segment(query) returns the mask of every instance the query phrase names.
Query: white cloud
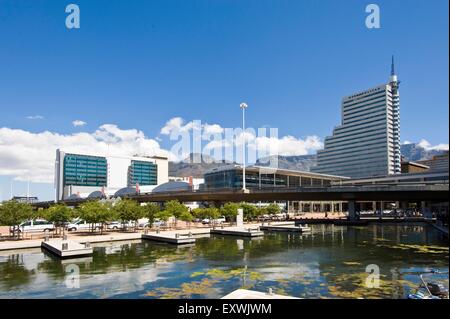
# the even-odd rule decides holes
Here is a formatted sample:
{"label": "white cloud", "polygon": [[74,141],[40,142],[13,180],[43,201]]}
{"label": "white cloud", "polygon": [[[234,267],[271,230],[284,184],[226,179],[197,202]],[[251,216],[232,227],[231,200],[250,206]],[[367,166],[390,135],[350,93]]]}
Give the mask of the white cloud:
{"label": "white cloud", "polygon": [[79,120],[74,120],[73,122],[72,120],[72,124],[74,127],[85,126],[87,123],[85,121]]}
{"label": "white cloud", "polygon": [[206,124],[204,125],[203,126],[203,130],[205,135],[220,134],[224,132],[224,130],[220,125],[216,124],[208,125],[210,124]]}
{"label": "white cloud", "polygon": [[[115,156],[148,155],[160,155],[167,156],[172,161],[184,160],[193,150],[193,145],[188,143],[188,147],[180,152],[163,150],[160,146],[159,140],[146,137],[143,131],[135,129],[122,129],[113,124],[104,124],[93,132],[80,132],[72,134],[63,134],[47,131],[35,133],[20,129],[0,128],[0,175],[12,175],[16,180],[49,183],[53,183],[55,154],[56,149],[60,148],[70,152],[93,153]],[[244,134],[237,128],[230,136],[226,134],[226,129],[217,124],[203,124],[199,121],[186,122],[180,117],[170,119],[161,130],[161,135],[170,135],[174,133],[188,133],[195,129],[202,129],[202,150],[218,160],[230,159],[229,155],[231,150],[231,157],[239,162],[242,143]],[[309,136],[302,138],[291,136],[276,137],[258,136],[250,129],[245,133],[248,150],[248,160],[256,161],[255,156],[249,156],[252,152],[258,157],[276,154],[283,155],[305,155],[323,147],[321,140],[316,136]],[[179,141],[172,141],[174,145]]]}
{"label": "white cloud", "polygon": [[32,115],[25,117],[30,120],[40,120],[44,119],[44,117],[40,115]]}
{"label": "white cloud", "polygon": [[449,144],[447,144],[441,143],[436,145],[432,145],[431,143],[424,139],[422,139],[417,145],[423,148],[428,151],[431,150],[441,151],[445,150],[449,150]]}
{"label": "white cloud", "polygon": [[169,153],[161,148],[158,142],[145,136],[143,132],[135,129],[124,130],[112,124],[104,124],[92,133],[83,132],[65,135],[47,131],[38,133],[34,133],[19,129],[0,128],[0,175],[9,175],[14,176],[16,180],[38,182],[53,183],[55,154],[57,147],[72,152],[86,152],[117,156],[145,155],[160,155],[172,157]]}
{"label": "white cloud", "polygon": [[308,136],[304,139],[298,138],[288,135],[280,138],[266,137],[258,137],[255,139],[254,146],[259,151],[267,151],[274,150],[275,154],[287,156],[305,155],[313,151],[323,148],[323,144],[318,136]]}
{"label": "white cloud", "polygon": [[185,120],[180,117],[175,117],[166,122],[166,124],[162,129],[161,127],[160,133],[164,135],[168,135],[187,132],[195,128],[200,130],[200,121],[192,121],[185,124],[184,125]]}
{"label": "white cloud", "polygon": [[[248,160],[251,161],[259,157],[263,157],[269,155],[282,155],[286,156],[301,155],[305,155],[319,149],[323,148],[323,144],[318,136],[308,136],[303,139],[292,136],[285,136],[281,137],[275,136],[269,136],[270,129],[265,130],[257,135],[254,129],[248,128],[244,134],[240,128],[224,128],[218,124],[203,124],[199,121],[194,121],[186,122],[183,118],[177,117],[168,121],[161,131],[161,133],[166,135],[184,133],[194,129],[202,129],[203,148],[203,152],[213,157],[217,160],[225,159],[229,160],[233,159],[239,161],[242,159],[241,149],[245,136],[248,152]],[[190,153],[185,151],[186,154]]]}

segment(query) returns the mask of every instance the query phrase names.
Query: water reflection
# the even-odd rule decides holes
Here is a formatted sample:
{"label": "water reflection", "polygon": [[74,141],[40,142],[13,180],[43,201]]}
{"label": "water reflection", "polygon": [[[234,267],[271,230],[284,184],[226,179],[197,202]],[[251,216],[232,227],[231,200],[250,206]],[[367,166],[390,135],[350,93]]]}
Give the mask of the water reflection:
{"label": "water reflection", "polygon": [[[419,284],[417,273],[431,269],[448,270],[448,243],[437,231],[426,226],[386,225],[372,225],[365,227],[351,227],[328,225],[312,225],[312,234],[266,233],[263,238],[249,239],[215,235],[208,238],[198,238],[195,245],[181,247],[148,241],[135,241],[98,244],[94,246],[93,257],[62,261],[40,250],[34,250],[21,253],[0,255],[0,298],[6,298],[190,298],[219,298],[235,289],[242,287],[265,291],[270,287],[277,293],[309,298],[402,298]],[[380,288],[368,289],[365,284],[367,276],[366,267],[369,263],[380,267]],[[76,265],[79,270],[80,288],[68,288],[65,284],[67,266]],[[441,275],[441,280],[448,285],[448,275]]]}

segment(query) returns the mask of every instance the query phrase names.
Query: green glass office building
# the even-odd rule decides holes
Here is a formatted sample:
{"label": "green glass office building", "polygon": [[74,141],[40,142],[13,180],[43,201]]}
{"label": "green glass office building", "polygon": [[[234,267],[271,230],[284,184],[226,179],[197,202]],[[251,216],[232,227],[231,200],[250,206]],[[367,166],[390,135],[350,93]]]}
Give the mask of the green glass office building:
{"label": "green glass office building", "polygon": [[144,161],[132,160],[129,168],[128,177],[128,186],[134,186],[138,184],[142,186],[149,185],[157,185],[157,164],[150,162]]}
{"label": "green glass office building", "polygon": [[105,157],[100,157],[83,155],[73,154],[66,154],[64,158],[64,166],[63,175],[64,186],[97,186],[101,187],[107,185],[107,161]]}

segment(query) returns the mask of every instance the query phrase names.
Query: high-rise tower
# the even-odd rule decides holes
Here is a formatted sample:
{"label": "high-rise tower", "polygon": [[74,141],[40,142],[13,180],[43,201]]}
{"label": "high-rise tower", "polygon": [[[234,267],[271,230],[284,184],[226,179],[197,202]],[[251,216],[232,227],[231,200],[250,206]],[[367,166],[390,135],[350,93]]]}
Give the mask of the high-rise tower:
{"label": "high-rise tower", "polygon": [[333,135],[325,138],[324,149],[318,152],[318,164],[313,170],[314,172],[344,176],[348,176],[354,178],[397,174],[401,173],[400,142],[399,89],[399,83],[395,72],[394,57],[392,57],[390,81],[385,84],[342,98],[342,124],[334,128]]}

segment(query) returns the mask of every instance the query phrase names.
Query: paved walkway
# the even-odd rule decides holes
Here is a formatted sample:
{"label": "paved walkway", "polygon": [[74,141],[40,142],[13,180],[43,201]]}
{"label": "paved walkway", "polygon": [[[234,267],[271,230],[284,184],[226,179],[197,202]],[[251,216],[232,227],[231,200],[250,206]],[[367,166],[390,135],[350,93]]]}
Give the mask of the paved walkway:
{"label": "paved walkway", "polygon": [[[142,230],[135,232],[112,232],[102,235],[98,234],[93,234],[82,232],[66,232],[68,239],[81,243],[87,242],[94,243],[131,240],[141,239],[144,232]],[[41,247],[42,238],[38,239],[32,239],[16,240],[18,241],[11,240],[0,242],[0,250],[11,250]],[[161,230],[160,233],[175,236],[175,234],[186,235],[190,233],[194,235],[210,235],[210,227],[203,227],[201,228],[182,229],[176,230]],[[245,224],[245,227],[254,227],[261,224]],[[148,231],[148,234],[156,234],[156,230]],[[229,228],[230,226],[225,227]]]}

